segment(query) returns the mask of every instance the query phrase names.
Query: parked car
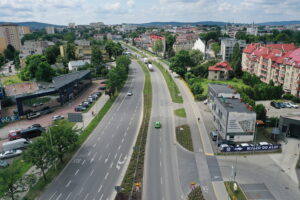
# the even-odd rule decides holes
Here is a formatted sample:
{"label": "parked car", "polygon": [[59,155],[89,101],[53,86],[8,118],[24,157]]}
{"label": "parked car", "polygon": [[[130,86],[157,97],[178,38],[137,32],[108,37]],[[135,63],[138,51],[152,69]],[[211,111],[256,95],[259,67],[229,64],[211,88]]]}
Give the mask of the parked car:
{"label": "parked car", "polygon": [[260,142],[257,144],[261,146],[265,145],[269,145],[269,143],[267,142]]}
{"label": "parked car", "polygon": [[0,167],[3,167],[4,168],[9,166],[9,163],[8,162],[4,160],[0,160]]}
{"label": "parked car", "polygon": [[64,116],[60,115],[56,115],[52,117],[52,121],[56,121],[59,120],[64,119]]}
{"label": "parked car", "polygon": [[211,131],[210,134],[210,135],[212,139],[212,141],[217,141],[218,135],[219,134],[215,131]]}
{"label": "parked car", "polygon": [[300,107],[296,104],[290,102],[289,105],[293,108],[297,108]]}
{"label": "parked car", "polygon": [[43,114],[49,114],[53,112],[54,110],[48,106],[47,106],[43,108],[42,107],[41,112]]}
{"label": "parked car", "polygon": [[281,108],[279,104],[277,102],[271,101],[270,105],[277,109],[280,109]]}
{"label": "parked car", "polygon": [[21,155],[22,151],[23,150],[8,150],[10,151],[6,151],[2,153],[0,153],[0,159],[5,159]]}
{"label": "parked car", "polygon": [[280,107],[281,108],[285,108],[285,106],[283,102],[277,102],[277,103]]}
{"label": "parked car", "polygon": [[23,138],[27,139],[36,137],[41,135],[43,131],[45,131],[46,130],[42,127],[29,127],[29,128],[21,130],[14,131],[10,131],[8,135],[8,137],[10,141],[18,139]]}
{"label": "parked car", "polygon": [[286,109],[287,108],[292,108],[292,106],[287,102],[283,102],[283,103]]}
{"label": "parked car", "polygon": [[77,112],[81,112],[87,109],[85,108],[87,107],[81,106],[77,106],[73,109]]}
{"label": "parked car", "polygon": [[91,103],[94,101],[93,98],[87,98],[86,102],[87,101]]}
{"label": "parked car", "polygon": [[30,120],[36,118],[37,118],[42,114],[39,112],[35,112],[27,114],[27,119]]}
{"label": "parked car", "polygon": [[78,106],[87,108],[89,105],[89,103],[87,103],[83,102],[78,105]]}
{"label": "parked car", "polygon": [[97,89],[99,90],[106,90],[106,87],[104,86],[102,86]]}
{"label": "parked car", "polygon": [[208,103],[208,99],[206,99],[206,101],[205,99],[203,103],[206,104]]}
{"label": "parked car", "polygon": [[100,92],[94,92],[93,95],[95,95],[95,94],[99,96],[97,97],[101,96],[102,93]]}
{"label": "parked car", "polygon": [[7,142],[5,142],[2,144],[4,152],[5,151],[20,149],[24,148],[31,143],[31,142],[23,138],[21,138],[19,139]]}
{"label": "parked car", "polygon": [[219,149],[220,151],[224,149],[224,148],[231,147],[227,144],[221,144],[219,147]]}
{"label": "parked car", "polygon": [[38,128],[42,128],[43,127],[39,124],[33,124],[27,128],[31,128],[36,127]]}
{"label": "parked car", "polygon": [[21,138],[20,133],[21,135],[21,130],[19,129],[13,129],[15,130],[10,130],[8,134],[8,137],[10,141],[13,140]]}

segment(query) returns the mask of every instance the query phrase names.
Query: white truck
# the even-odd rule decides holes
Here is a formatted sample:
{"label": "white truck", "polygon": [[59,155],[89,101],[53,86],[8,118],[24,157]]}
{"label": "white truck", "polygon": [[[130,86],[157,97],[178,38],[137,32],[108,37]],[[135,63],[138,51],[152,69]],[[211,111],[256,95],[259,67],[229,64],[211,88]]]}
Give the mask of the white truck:
{"label": "white truck", "polygon": [[148,58],[144,58],[143,60],[146,65],[148,62]]}
{"label": "white truck", "polygon": [[148,66],[149,71],[154,71],[152,64],[149,63]]}
{"label": "white truck", "polygon": [[31,142],[23,138],[15,140],[12,141],[6,142],[3,143],[3,151],[7,151],[12,150],[20,149],[24,148],[31,143]]}

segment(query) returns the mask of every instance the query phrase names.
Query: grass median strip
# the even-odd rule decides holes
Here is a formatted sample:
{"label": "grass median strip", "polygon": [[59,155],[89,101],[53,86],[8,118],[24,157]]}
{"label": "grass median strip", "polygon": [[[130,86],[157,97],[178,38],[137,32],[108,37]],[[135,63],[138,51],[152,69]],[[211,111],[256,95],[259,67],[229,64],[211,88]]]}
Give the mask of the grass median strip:
{"label": "grass median strip", "polygon": [[234,191],[234,183],[237,183],[235,182],[231,181],[228,181],[224,182],[226,189],[231,199],[232,200],[247,200],[247,199],[244,194],[240,188],[238,184],[237,185],[237,189],[238,190]]}
{"label": "grass median strip", "polygon": [[143,178],[144,162],[146,144],[149,122],[151,114],[152,100],[152,87],[150,75],[149,71],[145,65],[145,64],[140,61],[138,61],[143,70],[145,74],[145,82],[143,94],[144,96],[143,109],[143,117],[141,127],[139,131],[134,150],[128,167],[121,186],[123,188],[122,192],[118,193],[116,199],[128,199],[132,194],[132,199],[141,199],[142,195],[141,192],[133,192],[134,183],[142,182]]}
{"label": "grass median strip", "polygon": [[174,111],[175,115],[182,118],[186,118],[186,113],[184,108],[180,108],[175,110]]}
{"label": "grass median strip", "polygon": [[172,100],[172,102],[177,103],[183,103],[183,99],[179,90],[175,82],[169,72],[159,63],[155,61],[153,61],[154,65],[160,70],[163,75],[168,87]]}
{"label": "grass median strip", "polygon": [[65,157],[63,162],[55,166],[53,166],[46,172],[47,180],[48,181],[44,181],[44,179],[40,179],[28,192],[24,198],[24,200],[29,199],[34,199],[39,196],[40,196],[43,191],[48,184],[51,183],[54,178],[61,172],[77,151],[87,138],[92,132],[100,122],[111,107],[116,99],[118,95],[115,96],[108,100],[96,116],[89,124],[80,135],[79,138],[77,147],[70,153]]}
{"label": "grass median strip", "polygon": [[193,152],[193,146],[191,134],[190,127],[186,124],[176,127],[176,138],[180,145],[181,145],[188,150],[192,152]]}

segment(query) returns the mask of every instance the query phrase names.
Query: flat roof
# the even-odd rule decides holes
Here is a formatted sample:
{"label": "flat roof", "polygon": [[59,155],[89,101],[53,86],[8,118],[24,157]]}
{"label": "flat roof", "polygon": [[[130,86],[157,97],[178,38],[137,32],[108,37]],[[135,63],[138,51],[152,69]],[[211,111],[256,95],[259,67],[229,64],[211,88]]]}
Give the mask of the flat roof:
{"label": "flat roof", "polygon": [[246,106],[247,105],[239,100],[241,99],[226,98],[218,97],[217,99],[224,107],[228,112],[233,112],[250,113],[254,113],[254,111],[250,111]]}
{"label": "flat roof", "polygon": [[216,94],[222,93],[231,94],[235,93],[237,92],[233,89],[228,86],[230,85],[222,84],[209,83],[208,85],[210,89],[211,88]]}
{"label": "flat roof", "polygon": [[54,88],[59,89],[64,86],[77,80],[81,79],[90,73],[90,70],[80,70],[82,71],[77,71],[72,73],[66,74],[59,76],[53,78],[52,81]]}
{"label": "flat roof", "polygon": [[281,117],[295,120],[300,120],[300,112],[291,112],[293,113],[289,113],[286,115],[281,116]]}

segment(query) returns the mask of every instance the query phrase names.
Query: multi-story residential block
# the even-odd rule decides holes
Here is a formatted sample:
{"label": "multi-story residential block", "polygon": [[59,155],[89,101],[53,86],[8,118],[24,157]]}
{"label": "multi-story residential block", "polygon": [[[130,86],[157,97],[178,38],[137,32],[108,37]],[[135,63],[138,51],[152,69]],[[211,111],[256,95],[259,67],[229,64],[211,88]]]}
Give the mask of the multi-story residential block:
{"label": "multi-story residential block", "polygon": [[210,66],[208,69],[209,73],[208,74],[208,79],[211,80],[227,80],[229,77],[229,72],[233,70],[229,63],[227,61],[223,61],[218,63],[213,66]]}
{"label": "multi-story residential block", "polygon": [[30,28],[31,27],[25,26],[18,26],[18,29],[20,37],[21,38],[26,34],[30,34],[31,33]]}
{"label": "multi-story residential block", "polygon": [[95,34],[93,37],[95,40],[102,41],[104,40],[104,36],[106,35],[102,34]]}
{"label": "multi-story residential block", "polygon": [[55,34],[55,28],[50,26],[49,26],[45,28],[47,34]]}
{"label": "multi-story residential block", "polygon": [[76,24],[74,23],[69,23],[68,26],[68,28],[74,28],[72,29],[76,28]]}
{"label": "multi-story residential block", "polygon": [[242,70],[256,75],[262,81],[266,83],[270,83],[271,79],[275,85],[282,85],[284,91],[298,97],[300,96],[300,48],[296,49],[295,44],[271,44],[267,45],[259,44],[250,44],[243,50],[242,63]]}
{"label": "multi-story residential block", "polygon": [[246,41],[244,40],[239,40],[231,38],[223,38],[221,41],[221,50],[220,52],[222,56],[222,60],[230,61],[229,60],[233,52],[234,47],[238,42],[241,51],[243,50],[246,45]]}
{"label": "multi-story residential block", "polygon": [[96,29],[97,30],[102,28],[106,26],[105,25],[103,22],[96,22],[94,23],[90,23],[90,26]]}
{"label": "multi-story residential block", "polygon": [[193,33],[189,34],[183,34],[179,35],[176,37],[176,41],[173,46],[173,50],[176,52],[179,52],[181,50],[191,50],[193,48],[196,41],[199,37],[197,34],[192,34]]}
{"label": "multi-story residential block", "polygon": [[20,50],[21,46],[21,43],[19,35],[18,25],[14,24],[4,24],[0,25],[0,53],[4,53],[3,52],[9,44],[13,46],[16,50]]}
{"label": "multi-story residential block", "polygon": [[235,142],[244,142],[253,141],[254,137],[256,120],[256,114],[249,105],[244,103],[237,92],[228,85],[218,84],[208,84],[209,94],[209,101],[208,105],[213,115],[213,122],[218,132],[222,138],[227,140],[231,140]]}
{"label": "multi-story residential block", "polygon": [[125,32],[131,32],[136,31],[137,27],[137,25],[131,24],[122,24],[121,29],[120,27],[120,31]]}

